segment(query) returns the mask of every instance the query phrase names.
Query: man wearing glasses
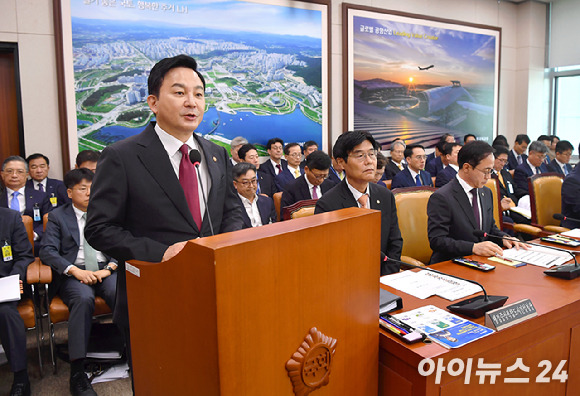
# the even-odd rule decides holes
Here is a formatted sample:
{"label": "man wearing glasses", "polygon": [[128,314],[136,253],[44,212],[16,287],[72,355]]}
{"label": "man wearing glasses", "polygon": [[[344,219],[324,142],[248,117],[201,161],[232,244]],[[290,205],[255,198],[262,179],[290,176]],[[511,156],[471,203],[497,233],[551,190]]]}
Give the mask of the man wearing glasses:
{"label": "man wearing glasses", "polygon": [[[346,173],[346,177],[337,185],[322,196],[316,204],[315,213],[320,213],[352,207],[361,207],[381,211],[381,252],[388,257],[396,260],[400,259],[403,243],[399,228],[394,196],[390,191],[374,183],[376,167],[376,155],[378,146],[371,134],[365,131],[349,131],[341,135],[337,140],[333,148],[333,156]],[[381,267],[380,272],[381,276],[399,271],[399,265],[389,261],[381,261]]]}
{"label": "man wearing glasses", "polygon": [[548,148],[543,142],[535,141],[528,146],[528,157],[524,160],[522,164],[518,165],[514,172],[514,181],[518,190],[517,195],[523,195],[528,194],[528,177],[535,175],[549,172],[547,166],[544,162],[548,152]]}
{"label": "man wearing glasses", "polygon": [[247,228],[256,227],[275,222],[276,220],[276,213],[273,200],[269,197],[256,193],[258,184],[256,168],[253,164],[246,162],[240,162],[233,167],[233,184],[239,198],[241,207],[245,209],[242,213],[243,224],[243,228]]}
{"label": "man wearing glasses", "polygon": [[281,200],[281,208],[291,205],[301,200],[318,199],[335,185],[332,181],[328,179],[331,160],[327,154],[321,151],[313,151],[306,159],[306,164],[304,168],[305,173],[294,181],[287,184]]}
{"label": "man wearing glasses", "polygon": [[434,187],[430,173],[424,170],[426,161],[426,157],[424,147],[420,145],[408,145],[405,150],[404,153],[408,166],[396,175],[393,179],[391,188],[411,187],[420,186],[427,186]]}
{"label": "man wearing glasses", "polygon": [[288,143],[284,148],[284,154],[287,161],[287,168],[285,169],[275,177],[275,183],[278,191],[284,191],[286,185],[291,182],[300,177],[304,172],[300,165],[302,158],[302,150],[301,146],[297,143],[293,142],[294,143]]}
{"label": "man wearing glasses", "polygon": [[17,211],[22,215],[27,215],[33,218],[34,240],[34,251],[37,256],[43,233],[43,215],[53,209],[46,194],[26,185],[28,170],[28,166],[25,160],[19,156],[10,156],[3,161],[2,170],[2,180],[6,188],[4,192],[0,194],[0,207],[10,208]]}
{"label": "man wearing glasses", "polygon": [[[482,230],[490,235],[503,236],[509,236],[497,228],[493,215],[493,198],[491,190],[484,185],[492,174],[494,163],[493,147],[482,141],[476,141],[462,147],[458,154],[458,160],[459,170],[455,178],[431,195],[427,205],[428,223],[428,237],[433,253],[430,264],[448,260],[457,257],[473,254],[483,256],[502,255],[502,248],[495,243],[473,235],[474,230]],[[503,240],[503,246],[509,248],[526,246],[518,242]]]}

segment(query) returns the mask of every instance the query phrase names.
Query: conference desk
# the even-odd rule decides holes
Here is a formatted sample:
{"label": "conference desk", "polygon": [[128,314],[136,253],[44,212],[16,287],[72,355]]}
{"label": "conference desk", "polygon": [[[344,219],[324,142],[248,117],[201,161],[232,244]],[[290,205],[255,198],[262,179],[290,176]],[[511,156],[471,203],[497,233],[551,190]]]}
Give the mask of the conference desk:
{"label": "conference desk", "polygon": [[[428,344],[422,343],[408,344],[380,329],[379,382],[379,394],[400,396],[447,395],[519,395],[580,395],[580,279],[564,280],[546,276],[543,268],[531,265],[515,268],[496,263],[479,256],[470,256],[477,260],[495,265],[496,269],[487,273],[448,262],[439,263],[430,267],[440,271],[476,281],[483,284],[489,294],[510,296],[505,305],[529,298],[536,308],[537,316],[456,349],[447,349],[435,343]],[[418,370],[419,363],[427,357],[436,363],[441,357],[446,368],[452,359],[461,359],[466,367],[469,357],[473,360],[468,384],[463,383],[467,380],[464,372],[454,377],[446,369],[441,376],[440,383],[436,384],[436,375],[422,376]],[[437,296],[422,300],[381,284],[384,289],[403,297],[403,309],[391,314],[407,311],[427,305],[434,305],[444,309],[451,302]],[[479,358],[483,358],[484,365],[501,363],[501,374],[495,378],[495,384],[491,384],[491,376],[483,376],[484,384],[479,383],[481,377],[477,375]],[[561,359],[567,361],[564,368],[569,376],[566,382],[550,379]],[[551,380],[547,383],[537,383],[535,378],[545,370],[545,366],[538,367],[542,360],[549,360],[553,366],[544,376]],[[518,370],[509,373],[505,370],[516,362],[517,358],[521,358],[523,364],[529,368],[529,372]],[[505,378],[529,378],[529,383],[504,383]],[[470,320],[484,325],[484,317]],[[460,364],[456,361],[452,369],[457,370]]]}

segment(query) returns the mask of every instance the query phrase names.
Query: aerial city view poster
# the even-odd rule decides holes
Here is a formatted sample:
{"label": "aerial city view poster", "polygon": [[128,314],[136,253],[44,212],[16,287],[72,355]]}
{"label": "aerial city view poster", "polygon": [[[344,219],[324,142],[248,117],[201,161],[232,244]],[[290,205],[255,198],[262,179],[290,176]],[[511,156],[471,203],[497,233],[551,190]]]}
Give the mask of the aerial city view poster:
{"label": "aerial city view poster", "polygon": [[388,149],[391,141],[399,136],[409,143],[417,143],[432,148],[443,133],[451,133],[459,141],[465,134],[474,134],[478,139],[491,143],[496,133],[497,121],[497,98],[498,94],[500,33],[498,29],[467,26],[390,14],[349,9],[348,44],[348,119],[350,128],[370,130],[384,148]]}
{"label": "aerial city view poster", "polygon": [[270,137],[280,137],[286,142],[316,141],[322,147],[326,146],[327,126],[327,45],[326,6],[293,1],[273,0],[269,2],[176,0],[160,1],[116,0],[70,0],[70,6],[78,149],[101,149],[115,142],[139,133],[154,117],[146,102],[148,94],[147,81],[150,69],[160,59],[185,53],[195,58],[206,82],[206,106],[204,119],[195,132],[227,148],[234,137],[242,135],[261,149]]}

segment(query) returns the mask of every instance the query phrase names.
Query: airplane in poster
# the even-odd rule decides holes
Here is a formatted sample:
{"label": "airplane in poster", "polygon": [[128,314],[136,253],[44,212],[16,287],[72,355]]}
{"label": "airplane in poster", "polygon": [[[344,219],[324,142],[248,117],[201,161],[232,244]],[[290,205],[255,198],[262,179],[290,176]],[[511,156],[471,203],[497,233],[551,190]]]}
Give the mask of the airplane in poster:
{"label": "airplane in poster", "polygon": [[422,67],[418,66],[418,69],[422,71],[428,70],[434,67],[434,65],[430,65],[426,67]]}

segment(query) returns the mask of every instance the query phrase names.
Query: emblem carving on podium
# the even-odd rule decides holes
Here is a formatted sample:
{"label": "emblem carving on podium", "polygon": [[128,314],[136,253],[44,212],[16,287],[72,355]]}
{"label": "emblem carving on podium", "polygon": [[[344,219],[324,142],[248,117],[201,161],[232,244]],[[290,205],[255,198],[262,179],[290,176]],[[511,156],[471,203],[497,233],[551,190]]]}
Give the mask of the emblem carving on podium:
{"label": "emblem carving on podium", "polygon": [[337,340],[325,335],[314,326],[305,337],[304,340],[298,349],[286,363],[286,369],[292,384],[295,396],[305,396],[317,389],[328,384],[332,366]]}

